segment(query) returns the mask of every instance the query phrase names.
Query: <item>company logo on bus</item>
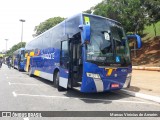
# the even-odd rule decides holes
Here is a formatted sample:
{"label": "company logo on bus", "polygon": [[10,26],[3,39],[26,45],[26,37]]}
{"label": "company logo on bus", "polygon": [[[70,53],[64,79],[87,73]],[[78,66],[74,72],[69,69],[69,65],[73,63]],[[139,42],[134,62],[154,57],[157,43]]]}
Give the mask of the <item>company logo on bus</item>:
{"label": "company logo on bus", "polygon": [[50,59],[54,59],[55,54],[54,56],[55,53],[55,51],[54,53],[44,54],[42,56],[43,58]]}
{"label": "company logo on bus", "polygon": [[111,75],[113,72],[114,71],[118,70],[116,69],[118,68],[105,68],[106,72],[107,70],[106,76],[111,76]]}

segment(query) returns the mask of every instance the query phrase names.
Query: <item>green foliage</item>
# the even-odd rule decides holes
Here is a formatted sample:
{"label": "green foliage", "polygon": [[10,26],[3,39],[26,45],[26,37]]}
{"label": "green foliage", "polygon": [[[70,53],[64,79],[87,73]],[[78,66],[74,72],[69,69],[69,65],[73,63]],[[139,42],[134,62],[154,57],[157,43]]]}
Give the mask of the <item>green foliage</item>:
{"label": "green foliage", "polygon": [[148,17],[148,23],[146,24],[150,25],[153,24],[154,32],[154,33],[156,37],[157,33],[155,22],[156,24],[159,20],[160,22],[160,1],[158,0],[141,0],[142,3],[144,8],[145,8],[145,11]]}
{"label": "green foliage", "polygon": [[82,12],[85,13],[92,14],[93,10],[94,12],[94,7],[92,7],[88,10]]}
{"label": "green foliage", "polygon": [[45,21],[41,23],[37,26],[36,26],[34,30],[36,33],[32,36],[37,36],[41,34],[46,31],[52,27],[53,27],[64,20],[64,18],[58,17],[53,17],[55,18],[50,18]]}
{"label": "green foliage", "polygon": [[20,48],[25,47],[26,43],[24,42],[23,41],[21,45],[21,42],[19,42],[19,43],[13,46],[12,47],[10,50],[8,50],[6,55],[4,56],[11,56],[12,55],[14,51],[18,50]]}
{"label": "green foliage", "polygon": [[83,12],[86,13],[91,14],[92,13],[91,9],[87,10]]}
{"label": "green foliage", "polygon": [[[146,24],[144,31],[143,32],[145,36],[144,36],[142,40],[146,40],[144,41],[148,40],[153,39],[155,35],[153,27],[153,24],[147,26]],[[160,21],[156,23],[155,23],[157,34],[157,36],[160,36]]]}
{"label": "green foliage", "polygon": [[155,23],[159,21],[160,21],[160,1],[158,0],[141,0],[142,3],[145,8],[146,12],[149,17],[148,17],[150,21],[151,22],[155,22]]}
{"label": "green foliage", "polygon": [[144,13],[144,9],[145,8],[141,7],[141,3],[140,0],[103,0],[102,2],[95,6],[94,11],[95,9],[94,14],[110,18],[118,21],[121,22],[127,32],[135,32],[140,31],[139,32],[143,30],[146,21]]}

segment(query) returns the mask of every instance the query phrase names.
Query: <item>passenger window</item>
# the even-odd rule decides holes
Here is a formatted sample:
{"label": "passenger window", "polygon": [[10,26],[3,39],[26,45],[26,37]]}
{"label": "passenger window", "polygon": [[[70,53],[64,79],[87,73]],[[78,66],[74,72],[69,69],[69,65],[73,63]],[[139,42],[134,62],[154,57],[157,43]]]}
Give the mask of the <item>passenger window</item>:
{"label": "passenger window", "polygon": [[69,56],[68,43],[68,41],[62,41],[61,50],[61,62],[60,63],[61,67],[67,69],[68,68]]}
{"label": "passenger window", "polygon": [[62,57],[68,57],[68,41],[63,41],[62,44]]}

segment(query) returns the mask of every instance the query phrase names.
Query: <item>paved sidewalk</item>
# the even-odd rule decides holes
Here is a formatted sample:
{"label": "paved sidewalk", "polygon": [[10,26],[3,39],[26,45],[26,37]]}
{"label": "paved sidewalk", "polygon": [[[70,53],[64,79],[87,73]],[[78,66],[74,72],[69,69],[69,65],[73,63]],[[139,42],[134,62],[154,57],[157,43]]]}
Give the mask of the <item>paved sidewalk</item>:
{"label": "paved sidewalk", "polygon": [[149,100],[159,103],[160,103],[160,71],[153,71],[137,70],[133,70],[132,77],[131,85],[130,88],[122,89],[121,92],[133,96]]}
{"label": "paved sidewalk", "polygon": [[160,67],[152,67],[140,66],[132,66],[133,70],[143,70],[156,71],[160,71]]}
{"label": "paved sidewalk", "polygon": [[133,70],[132,77],[131,85],[130,88],[123,89],[120,91],[126,94],[130,94],[129,95],[145,99],[150,100],[155,102],[160,103],[160,88],[159,90],[160,86],[160,71],[154,71],[138,70]]}
{"label": "paved sidewalk", "polygon": [[132,79],[130,88],[125,89],[131,91],[135,92],[142,93],[149,95],[156,96],[160,97],[160,72],[158,71],[153,71],[137,70],[133,70],[132,75]]}

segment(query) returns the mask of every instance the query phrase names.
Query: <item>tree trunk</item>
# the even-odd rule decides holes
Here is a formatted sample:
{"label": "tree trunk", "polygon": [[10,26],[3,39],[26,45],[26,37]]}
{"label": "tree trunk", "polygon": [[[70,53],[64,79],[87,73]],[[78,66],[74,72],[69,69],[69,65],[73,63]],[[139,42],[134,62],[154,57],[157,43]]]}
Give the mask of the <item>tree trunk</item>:
{"label": "tree trunk", "polygon": [[155,35],[156,37],[156,27],[154,22],[153,25]]}

